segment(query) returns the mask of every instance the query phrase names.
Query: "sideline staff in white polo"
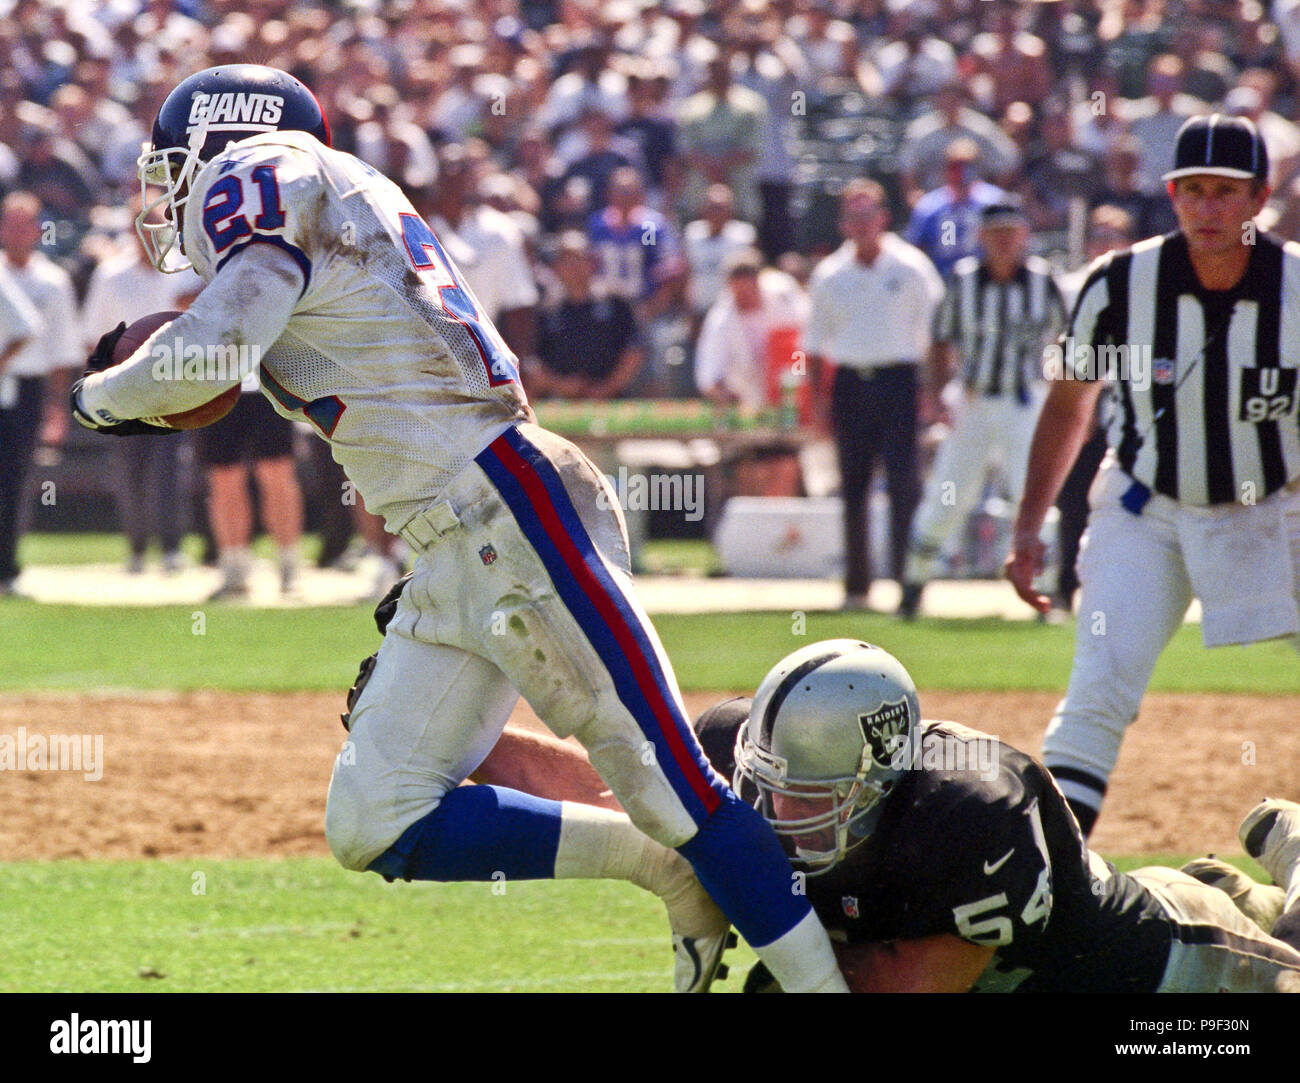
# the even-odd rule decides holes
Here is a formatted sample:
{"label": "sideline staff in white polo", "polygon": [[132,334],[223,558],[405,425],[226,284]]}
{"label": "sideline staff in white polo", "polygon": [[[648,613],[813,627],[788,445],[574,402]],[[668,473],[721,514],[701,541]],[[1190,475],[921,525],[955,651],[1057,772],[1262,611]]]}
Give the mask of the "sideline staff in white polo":
{"label": "sideline staff in white polo", "polygon": [[850,182],[842,193],[840,225],[846,243],[817,266],[810,282],[811,314],[804,339],[821,423],[826,424],[826,404],[820,396],[822,366],[828,362],[836,367],[829,405],[829,418],[837,445],[844,510],[846,608],[864,608],[871,581],[866,501],[875,460],[883,463],[891,507],[890,541],[893,578],[900,580],[911,520],[920,496],[917,462],[917,370],[930,349],[932,318],[944,294],[942,279],[926,255],[888,231],[885,191],[874,181],[861,179]]}

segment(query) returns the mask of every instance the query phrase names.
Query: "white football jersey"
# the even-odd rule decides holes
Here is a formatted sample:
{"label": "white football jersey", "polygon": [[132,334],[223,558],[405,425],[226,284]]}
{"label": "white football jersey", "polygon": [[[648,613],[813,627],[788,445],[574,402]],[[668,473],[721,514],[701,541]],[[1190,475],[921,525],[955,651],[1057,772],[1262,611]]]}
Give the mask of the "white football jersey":
{"label": "white football jersey", "polygon": [[227,262],[249,244],[271,242],[292,256],[303,272],[306,282],[284,332],[261,357],[261,387],[283,417],[307,422],[324,437],[371,510],[384,516],[393,531],[431,501],[457,472],[512,422],[533,419],[518,377],[518,363],[438,240],[395,184],[352,155],[330,149],[305,132],[271,132],[230,145],[197,173],[184,213],[184,251],[204,280],[210,282]]}

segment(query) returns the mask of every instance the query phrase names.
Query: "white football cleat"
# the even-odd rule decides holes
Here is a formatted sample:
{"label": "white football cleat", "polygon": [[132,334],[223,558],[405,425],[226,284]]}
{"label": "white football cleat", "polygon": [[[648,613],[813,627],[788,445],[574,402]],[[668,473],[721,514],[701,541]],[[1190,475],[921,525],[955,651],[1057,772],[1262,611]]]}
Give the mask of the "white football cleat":
{"label": "white football cleat", "polygon": [[1246,852],[1260,863],[1282,890],[1287,890],[1300,862],[1300,804],[1280,799],[1267,798],[1247,814],[1239,830],[1239,837]]}
{"label": "white football cleat", "polygon": [[1262,884],[1235,867],[1211,855],[1187,862],[1180,870],[1207,885],[1225,892],[1243,915],[1269,933],[1280,916],[1285,902],[1285,893],[1278,887]]}
{"label": "white football cleat", "polygon": [[656,891],[667,907],[672,934],[674,957],[674,987],[676,992],[695,993],[708,992],[713,982],[727,976],[722,961],[723,953],[737,942],[729,921],[700,883],[689,863],[674,851],[666,851],[672,858],[667,872],[670,882],[656,885]]}
{"label": "white football cleat", "polygon": [[727,948],[736,946],[737,939],[728,922],[719,934],[707,937],[688,937],[673,934],[674,966],[674,992],[685,993],[703,993],[708,992],[714,980],[724,979],[727,975],[727,968],[721,961]]}

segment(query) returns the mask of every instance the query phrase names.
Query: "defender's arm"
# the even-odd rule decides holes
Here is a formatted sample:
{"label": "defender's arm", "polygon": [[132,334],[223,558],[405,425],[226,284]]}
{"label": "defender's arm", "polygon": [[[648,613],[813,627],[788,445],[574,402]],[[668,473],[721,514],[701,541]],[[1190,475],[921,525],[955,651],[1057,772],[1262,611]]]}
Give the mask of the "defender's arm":
{"label": "defender's arm", "polygon": [[491,752],[471,777],[475,782],[502,786],[553,800],[570,801],[621,811],[621,807],[593,768],[580,748],[550,736],[508,725]]}
{"label": "defender's arm", "polygon": [[950,934],[938,934],[917,939],[875,943],[835,944],[837,959],[852,992],[900,993],[909,992],[951,993],[968,992],[993,957],[994,948],[968,942]]}

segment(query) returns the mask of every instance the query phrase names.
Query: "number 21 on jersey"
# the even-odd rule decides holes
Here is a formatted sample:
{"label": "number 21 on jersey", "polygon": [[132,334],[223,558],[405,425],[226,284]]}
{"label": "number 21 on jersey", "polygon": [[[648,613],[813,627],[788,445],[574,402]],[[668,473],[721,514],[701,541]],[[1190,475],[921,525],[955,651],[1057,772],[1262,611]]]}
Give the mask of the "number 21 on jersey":
{"label": "number 21 on jersey", "polygon": [[217,254],[222,254],[236,241],[253,233],[280,229],[286,222],[274,165],[264,164],[251,169],[249,176],[258,190],[261,207],[260,213],[250,223],[244,208],[245,196],[242,178],[233,172],[222,175],[209,189],[204,203],[202,222]]}
{"label": "number 21 on jersey", "polygon": [[430,227],[417,215],[404,212],[399,215],[404,243],[413,267],[438,298],[445,312],[465,327],[483,362],[490,387],[518,382],[518,375],[511,355],[493,326],[481,316],[468,289],[459,278]]}

